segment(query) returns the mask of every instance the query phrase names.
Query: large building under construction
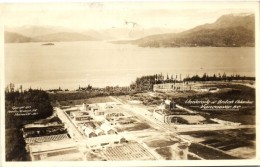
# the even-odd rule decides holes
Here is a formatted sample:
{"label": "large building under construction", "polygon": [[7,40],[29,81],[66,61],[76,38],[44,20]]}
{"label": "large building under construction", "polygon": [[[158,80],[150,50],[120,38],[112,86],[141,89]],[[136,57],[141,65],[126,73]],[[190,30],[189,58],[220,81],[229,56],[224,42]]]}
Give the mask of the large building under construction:
{"label": "large building under construction", "polygon": [[167,83],[155,84],[153,87],[153,91],[167,92],[170,91],[185,91],[192,90],[192,86],[189,84],[182,82],[178,83]]}

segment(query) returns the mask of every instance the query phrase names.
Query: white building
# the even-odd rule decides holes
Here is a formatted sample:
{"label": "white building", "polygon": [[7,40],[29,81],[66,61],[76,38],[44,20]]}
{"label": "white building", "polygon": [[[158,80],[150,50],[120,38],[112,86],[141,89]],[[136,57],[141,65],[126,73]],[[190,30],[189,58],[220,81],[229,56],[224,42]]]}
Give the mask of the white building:
{"label": "white building", "polygon": [[186,84],[183,82],[179,83],[169,83],[155,84],[153,87],[153,91],[165,92],[172,91],[185,91],[192,90],[192,86],[188,84]]}
{"label": "white building", "polygon": [[106,147],[111,146],[118,144],[121,144],[126,142],[126,139],[123,137],[119,135],[115,134],[110,134],[112,135],[106,135],[100,136],[93,138],[88,139],[88,141],[86,143],[87,147],[91,149],[98,149]]}
{"label": "white building", "polygon": [[29,146],[29,151],[30,157],[32,161],[67,161],[84,160],[84,155],[78,148],[74,141],[70,139],[65,140],[57,141],[46,142],[35,144]]}
{"label": "white building", "polygon": [[105,135],[104,131],[100,129],[96,129],[95,132],[96,135],[98,136]]}
{"label": "white building", "polygon": [[89,138],[96,137],[97,136],[94,130],[88,127],[87,126],[84,130],[85,137],[86,136]]}
{"label": "white building", "polygon": [[89,112],[76,111],[75,112],[71,112],[70,114],[70,118],[71,116],[72,120],[77,121],[88,121],[92,120],[92,117],[87,113]]}
{"label": "white building", "polygon": [[114,129],[109,125],[105,123],[103,123],[100,127],[100,129],[104,131],[104,133],[108,135],[109,134],[116,134],[116,130]]}

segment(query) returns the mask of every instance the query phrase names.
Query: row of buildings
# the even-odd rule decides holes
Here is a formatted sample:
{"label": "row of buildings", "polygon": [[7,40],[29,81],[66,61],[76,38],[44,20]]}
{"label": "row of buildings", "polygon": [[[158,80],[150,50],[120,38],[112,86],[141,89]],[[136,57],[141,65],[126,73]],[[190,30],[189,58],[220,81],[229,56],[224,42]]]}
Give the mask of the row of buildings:
{"label": "row of buildings", "polygon": [[69,109],[65,110],[65,112],[74,125],[86,140],[85,139],[85,144],[89,150],[93,150],[102,148],[109,147],[127,142],[126,137],[118,133],[116,127],[120,126],[119,120],[123,118],[127,118],[129,116],[124,113],[118,108],[118,104],[114,102],[106,102],[108,103],[83,104],[71,110]]}
{"label": "row of buildings", "polygon": [[71,138],[67,131],[67,128],[65,124],[58,119],[60,118],[53,116],[55,117],[48,120],[43,123],[34,123],[25,125],[22,129],[23,135],[24,140],[26,145],[26,149],[29,154],[29,159],[33,161],[38,161],[67,160],[73,161],[78,160],[84,160],[84,154],[80,150],[78,146]]}
{"label": "row of buildings", "polygon": [[186,82],[181,82],[177,83],[167,83],[157,84],[153,85],[153,91],[158,92],[175,92],[192,91],[190,90],[204,92],[209,92],[213,93],[218,91],[219,89],[215,87],[206,87]]}

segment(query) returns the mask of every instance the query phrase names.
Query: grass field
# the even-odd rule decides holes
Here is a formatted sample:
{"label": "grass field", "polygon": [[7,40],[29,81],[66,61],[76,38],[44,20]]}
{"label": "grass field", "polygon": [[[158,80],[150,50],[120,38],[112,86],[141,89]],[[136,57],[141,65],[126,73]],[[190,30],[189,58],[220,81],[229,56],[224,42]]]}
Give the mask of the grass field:
{"label": "grass field", "polygon": [[172,145],[176,143],[177,143],[177,141],[167,140],[152,140],[154,141],[144,142],[148,145],[146,146],[153,147],[164,147]]}
{"label": "grass field", "polygon": [[73,100],[60,101],[60,103],[59,101],[60,105],[65,106],[69,106],[80,105],[84,103],[90,104],[95,103],[103,103],[108,102],[112,102],[114,101],[107,96],[103,97],[98,97],[85,99]]}
{"label": "grass field", "polygon": [[146,123],[137,122],[137,123],[130,124],[126,126],[124,126],[118,130],[119,132],[124,131],[137,131],[151,128],[151,126]]}
{"label": "grass field", "polygon": [[[207,132],[185,132],[180,134],[182,134],[189,135],[195,138],[198,138],[203,140],[199,143],[195,143],[190,147],[190,151],[193,153],[206,159],[219,159],[227,157],[227,159],[229,159],[233,157],[237,158],[238,154],[236,150],[242,150],[247,147],[246,152],[241,151],[239,154],[239,158],[253,158],[255,155],[255,142],[256,138],[255,133],[255,129],[238,129],[234,130],[215,131]],[[213,150],[213,152],[212,156],[210,155],[206,155],[203,150],[205,146],[205,149],[209,151],[211,147],[220,150],[220,151]],[[231,154],[229,155],[231,156],[223,156],[222,153],[217,153],[221,151]],[[236,151],[231,151],[234,150]]]}

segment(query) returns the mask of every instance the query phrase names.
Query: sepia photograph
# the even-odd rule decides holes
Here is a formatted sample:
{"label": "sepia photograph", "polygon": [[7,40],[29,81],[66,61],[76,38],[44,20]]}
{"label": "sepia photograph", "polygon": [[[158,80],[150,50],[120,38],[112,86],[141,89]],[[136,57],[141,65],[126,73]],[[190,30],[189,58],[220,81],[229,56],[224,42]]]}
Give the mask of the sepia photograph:
{"label": "sepia photograph", "polygon": [[70,162],[67,164],[96,164],[107,165],[116,162],[124,162],[125,165],[133,164],[174,165],[181,162],[192,165],[202,163],[206,160],[213,160],[215,166],[219,160],[228,166],[228,160],[253,163],[260,162],[257,147],[257,106],[256,101],[257,51],[259,24],[259,2],[255,1],[211,2],[207,1],[181,2],[136,1],[132,2],[90,2],[18,3],[0,3],[0,21],[3,26],[1,80],[1,152],[3,165],[10,166],[24,162],[31,164],[43,162],[54,163]]}

